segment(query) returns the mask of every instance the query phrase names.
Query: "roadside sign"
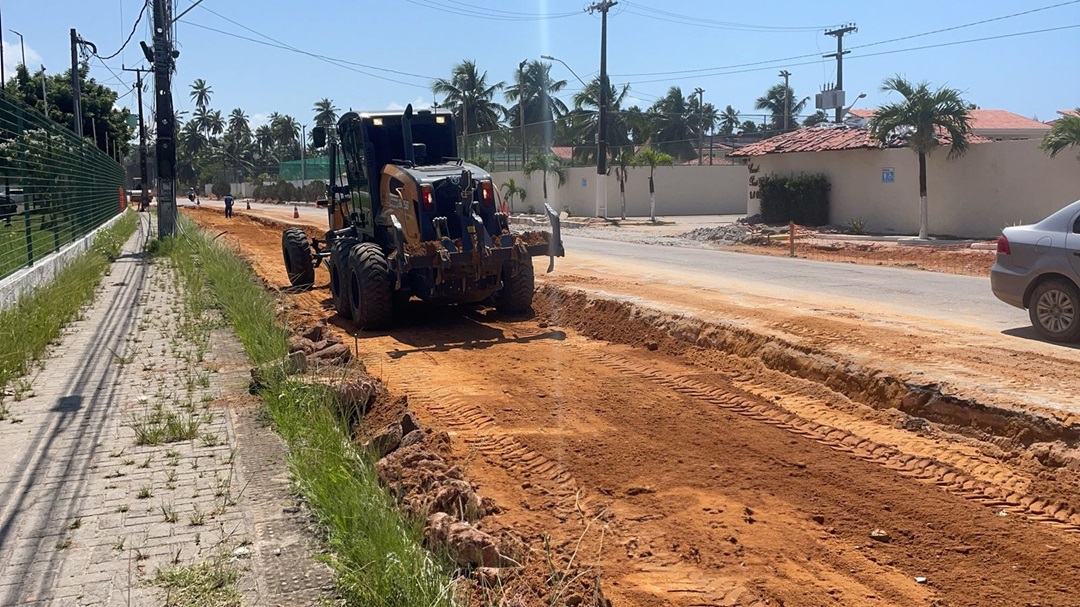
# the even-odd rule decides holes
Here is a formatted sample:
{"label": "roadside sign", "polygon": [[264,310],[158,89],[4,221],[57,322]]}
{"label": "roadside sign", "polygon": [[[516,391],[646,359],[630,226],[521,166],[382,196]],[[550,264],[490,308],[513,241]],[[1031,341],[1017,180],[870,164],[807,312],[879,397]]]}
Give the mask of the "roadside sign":
{"label": "roadside sign", "polygon": [[895,183],[895,173],[893,167],[886,167],[882,169],[882,183]]}
{"label": "roadside sign", "polygon": [[583,187],[583,188],[587,186],[587,180],[586,178],[582,178],[581,181],[581,187]]}

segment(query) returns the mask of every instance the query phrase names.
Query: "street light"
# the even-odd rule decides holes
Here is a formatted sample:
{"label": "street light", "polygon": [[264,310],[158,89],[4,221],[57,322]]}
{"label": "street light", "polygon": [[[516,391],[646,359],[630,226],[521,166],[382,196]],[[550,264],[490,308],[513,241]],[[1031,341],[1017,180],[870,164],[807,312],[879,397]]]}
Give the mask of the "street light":
{"label": "street light", "polygon": [[866,98],[866,94],[867,93],[863,92],[858,95],[853,103],[846,108],[841,111],[841,117],[846,116],[849,110],[861,99]]}
{"label": "street light", "polygon": [[23,38],[23,35],[17,31],[10,29],[9,31],[19,36],[20,40],[21,53],[22,59],[22,65],[26,68],[25,49]]}
{"label": "street light", "polygon": [[550,61],[556,61],[562,64],[573,74],[576,79],[578,79],[582,86],[587,88],[587,86],[583,80],[575,73],[570,66],[560,59],[550,55],[541,55],[542,59]]}

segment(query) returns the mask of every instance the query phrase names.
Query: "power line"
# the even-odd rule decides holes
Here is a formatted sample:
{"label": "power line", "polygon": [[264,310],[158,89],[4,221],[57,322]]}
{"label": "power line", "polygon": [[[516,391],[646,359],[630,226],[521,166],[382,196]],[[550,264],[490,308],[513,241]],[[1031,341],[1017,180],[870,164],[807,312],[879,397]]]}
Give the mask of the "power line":
{"label": "power line", "polygon": [[684,15],[651,7],[640,5],[634,2],[623,1],[626,6],[625,11],[638,16],[685,25],[689,25],[714,29],[755,32],[786,32],[790,33],[816,31],[826,29],[832,25],[810,26],[775,26],[737,23],[712,20],[694,16]]}
{"label": "power line", "polygon": [[104,60],[109,60],[115,58],[123,52],[132,39],[137,30],[139,24],[147,8],[147,3],[144,2],[142,9],[137,17],[127,38],[123,43],[119,50],[110,55],[102,57],[99,54],[98,57]]}
{"label": "power line", "polygon": [[[1080,28],[1080,23],[1065,26],[1020,32],[928,45],[863,54],[852,55],[849,60],[936,48],[946,47],[987,41]],[[641,84],[661,82],[668,82],[696,77],[713,77],[776,69],[771,66],[729,71],[718,71],[714,73],[698,74],[691,76],[676,76],[671,78],[644,80],[638,80],[635,84]],[[817,60],[798,63],[784,64],[788,67],[817,64]],[[759,65],[763,62],[748,65]]]}
{"label": "power line", "polygon": [[[987,23],[1009,19],[1074,4],[1079,4],[1080,0],[1070,0],[1064,2],[983,20],[916,34],[849,47],[852,50],[907,40],[920,37],[982,25]],[[782,58],[721,66],[678,70],[637,73],[614,74],[614,76],[621,77],[652,76],[701,73],[706,72],[721,71],[739,68],[781,63],[813,57],[819,57],[819,53],[811,53]]]}
{"label": "power line", "polygon": [[[570,17],[582,14],[577,12],[558,13],[554,14],[524,13],[513,13],[509,11],[501,11],[484,7],[477,7],[473,10],[460,9],[436,3],[432,0],[405,0],[415,5],[456,15],[485,20],[517,22],[540,21]],[[462,6],[473,6],[459,2]]]}

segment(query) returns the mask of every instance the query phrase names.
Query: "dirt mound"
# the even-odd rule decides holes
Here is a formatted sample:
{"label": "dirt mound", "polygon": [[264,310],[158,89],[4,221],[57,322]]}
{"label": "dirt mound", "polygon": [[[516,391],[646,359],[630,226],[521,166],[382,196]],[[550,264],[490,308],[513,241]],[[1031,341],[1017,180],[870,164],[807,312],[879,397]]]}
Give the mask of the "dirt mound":
{"label": "dirt mound", "polygon": [[777,234],[782,232],[763,226],[737,223],[717,227],[697,228],[679,235],[680,238],[724,245],[744,244],[749,245],[759,245],[768,243],[769,234]]}

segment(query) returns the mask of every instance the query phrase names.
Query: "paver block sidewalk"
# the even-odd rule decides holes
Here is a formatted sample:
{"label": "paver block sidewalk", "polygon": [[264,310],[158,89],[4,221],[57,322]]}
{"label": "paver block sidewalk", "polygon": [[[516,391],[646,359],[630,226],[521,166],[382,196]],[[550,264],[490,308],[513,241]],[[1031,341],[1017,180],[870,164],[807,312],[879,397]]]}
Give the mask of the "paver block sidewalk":
{"label": "paver block sidewalk", "polygon": [[[310,559],[316,543],[301,531],[305,520],[289,490],[282,443],[271,430],[259,424],[249,403],[245,410],[230,410],[244,390],[247,365],[239,345],[214,311],[197,312],[185,307],[183,289],[166,262],[151,263],[138,251],[149,226],[141,226],[103,281],[94,303],[67,330],[38,370],[20,384],[18,402],[9,395],[5,401],[14,419],[0,424],[0,605],[162,605],[163,591],[150,582],[159,570],[209,561],[246,571],[239,584],[247,604],[313,604],[334,584],[328,568]],[[234,429],[235,420],[252,449],[246,461]],[[181,440],[163,441],[167,433],[187,435]],[[277,535],[266,531],[283,525]]]}

